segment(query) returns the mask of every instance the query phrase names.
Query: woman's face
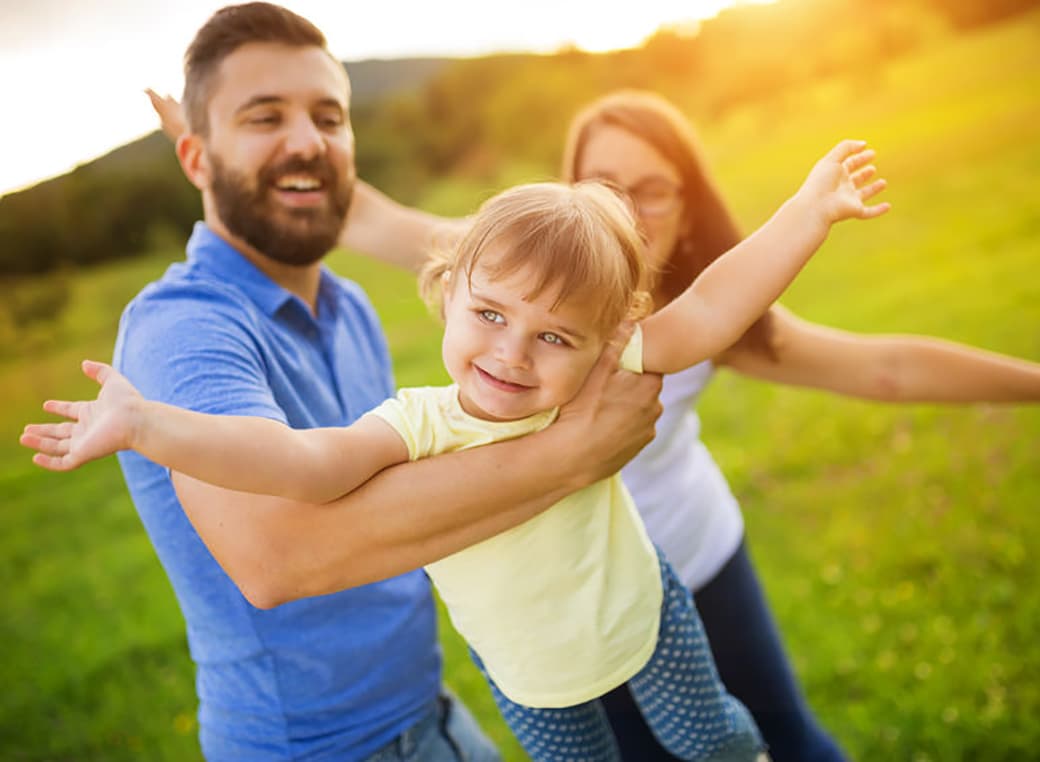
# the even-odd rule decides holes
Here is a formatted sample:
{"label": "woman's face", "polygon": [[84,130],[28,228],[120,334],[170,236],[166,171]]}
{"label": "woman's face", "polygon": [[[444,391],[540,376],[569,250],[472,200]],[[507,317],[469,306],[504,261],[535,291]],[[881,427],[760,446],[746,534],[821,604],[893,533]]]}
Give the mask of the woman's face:
{"label": "woman's face", "polygon": [[640,228],[647,240],[649,265],[659,269],[668,259],[677,242],[681,230],[683,213],[681,178],[678,171],[654,146],[625,129],[612,125],[598,125],[591,128],[576,170],[576,180],[602,179],[608,180],[626,190],[634,204]]}

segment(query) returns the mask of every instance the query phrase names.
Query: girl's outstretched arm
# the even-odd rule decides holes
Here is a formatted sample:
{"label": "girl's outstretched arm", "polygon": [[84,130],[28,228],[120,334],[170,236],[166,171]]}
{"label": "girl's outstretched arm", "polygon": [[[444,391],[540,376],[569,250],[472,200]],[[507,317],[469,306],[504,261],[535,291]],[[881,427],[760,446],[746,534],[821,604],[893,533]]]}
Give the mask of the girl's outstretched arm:
{"label": "girl's outstretched arm", "polygon": [[102,386],[96,401],[47,401],[43,409],[69,419],[64,423],[27,425],[20,443],[37,451],[32,460],[50,470],[65,471],[121,450],[133,450],[162,465],[203,482],[238,491],[272,495],[313,503],[324,503],[351,492],[382,469],[408,460],[407,448],[398,434],[380,418],[365,415],[351,426],[298,430],[274,420],[256,417],[208,415],[144,399],[123,375],[105,363],[84,361],[83,372]]}
{"label": "girl's outstretched arm", "polygon": [[644,367],[649,371],[666,373],[678,371],[716,355],[729,348],[780,295],[823,242],[833,224],[848,218],[870,219],[889,211],[888,203],[869,206],[865,202],[885,188],[884,180],[874,180],[875,168],[869,164],[875,153],[862,141],[843,140],[816,164],[799,190],[762,227],[707,267],[677,299],[644,321]]}

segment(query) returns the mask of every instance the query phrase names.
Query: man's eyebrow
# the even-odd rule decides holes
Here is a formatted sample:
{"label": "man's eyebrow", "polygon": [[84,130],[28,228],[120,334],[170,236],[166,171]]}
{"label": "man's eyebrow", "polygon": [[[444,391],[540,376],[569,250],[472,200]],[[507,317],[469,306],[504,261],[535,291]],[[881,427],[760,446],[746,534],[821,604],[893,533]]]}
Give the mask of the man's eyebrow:
{"label": "man's eyebrow", "polygon": [[[252,97],[236,109],[236,113],[241,113],[257,106],[279,104],[284,103],[286,99],[282,96],[270,94],[261,94]],[[346,113],[346,107],[344,103],[333,97],[325,97],[318,100],[315,105],[322,107],[333,107],[337,109],[342,113]]]}
{"label": "man's eyebrow", "polygon": [[235,113],[241,113],[257,106],[275,104],[285,102],[283,97],[275,95],[262,95],[255,95],[238,107]]}

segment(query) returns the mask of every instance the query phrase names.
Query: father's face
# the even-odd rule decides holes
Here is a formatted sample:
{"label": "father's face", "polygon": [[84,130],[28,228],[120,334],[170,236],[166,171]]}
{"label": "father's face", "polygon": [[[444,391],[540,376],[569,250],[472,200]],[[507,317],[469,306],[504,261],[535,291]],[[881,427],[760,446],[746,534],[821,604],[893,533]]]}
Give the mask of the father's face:
{"label": "father's face", "polygon": [[205,141],[204,160],[208,166],[208,198],[226,231],[264,256],[285,264],[304,266],[320,260],[336,243],[349,207],[355,179],[353,134],[350,128],[348,106],[349,83],[342,67],[319,48],[253,42],[238,49],[221,63],[209,104],[210,134]]}

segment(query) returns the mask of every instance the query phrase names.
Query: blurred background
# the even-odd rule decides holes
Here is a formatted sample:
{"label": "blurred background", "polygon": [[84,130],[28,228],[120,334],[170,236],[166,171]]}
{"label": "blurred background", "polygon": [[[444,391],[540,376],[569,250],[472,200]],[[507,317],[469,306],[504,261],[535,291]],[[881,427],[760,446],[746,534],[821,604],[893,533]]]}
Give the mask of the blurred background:
{"label": "blurred background", "polygon": [[[352,27],[363,46],[314,3],[285,3],[322,26],[352,75],[359,175],[401,201],[444,214],[464,214],[507,184],[556,177],[567,121],[584,102],[617,87],[651,88],[674,100],[696,125],[709,162],[747,231],[760,224],[798,186],[811,164],[841,137],[862,137],[877,148],[893,211],[878,222],[841,225],[782,301],[807,319],[857,331],[929,333],[1040,361],[1040,3],[1023,0],[781,0],[735,6],[643,2],[639,22],[588,3],[531,4],[542,37],[508,36],[515,19],[457,15],[426,21],[426,4],[397,3],[380,36]],[[0,632],[0,758],[14,760],[198,760],[193,672],[175,599],[128,498],[114,458],[60,476],[35,469],[16,437],[44,400],[94,394],[77,369],[82,357],[109,359],[122,306],[178,258],[201,205],[139,90],[148,85],[179,94],[176,67],[191,35],[217,3],[163,33],[174,42],[169,55],[130,24],[143,12],[126,10],[126,28],[110,24],[143,52],[120,57],[118,66],[155,79],[123,83],[102,73],[82,85],[76,72],[106,47],[90,25],[45,0],[26,10],[0,10],[7,76],[0,200],[0,581],[4,596]],[[855,760],[1037,760],[1040,735],[1040,410],[1035,406],[890,406],[759,384],[721,373],[701,407],[706,438],[744,507],[751,551],[811,702]],[[387,328],[399,385],[441,383],[439,328],[416,298],[413,279],[349,252],[335,252],[329,264],[368,289]],[[470,703],[511,760],[523,760],[447,619],[442,620],[448,682]],[[132,118],[105,104],[114,85],[134,103]],[[95,132],[104,138],[65,158],[64,143]],[[407,38],[405,26],[425,29],[439,43]],[[450,42],[453,26],[465,31],[469,42]],[[163,56],[165,69],[150,69],[147,60]]]}

